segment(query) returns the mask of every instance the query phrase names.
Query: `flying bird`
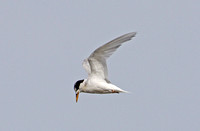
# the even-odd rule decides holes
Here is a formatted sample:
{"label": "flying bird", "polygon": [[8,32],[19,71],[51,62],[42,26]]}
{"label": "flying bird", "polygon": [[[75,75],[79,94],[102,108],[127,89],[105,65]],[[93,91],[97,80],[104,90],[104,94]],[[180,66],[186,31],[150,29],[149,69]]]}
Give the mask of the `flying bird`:
{"label": "flying bird", "polygon": [[87,93],[100,94],[119,93],[127,93],[127,91],[121,89],[115,85],[110,82],[108,78],[108,72],[107,68],[106,59],[110,57],[122,44],[123,43],[132,39],[136,34],[136,32],[132,32],[121,36],[109,42],[98,48],[86,59],[85,58],[82,64],[84,68],[88,74],[88,78],[87,79],[79,80],[74,84],[74,89],[76,96],[76,102],[77,102],[79,97],[79,93]]}

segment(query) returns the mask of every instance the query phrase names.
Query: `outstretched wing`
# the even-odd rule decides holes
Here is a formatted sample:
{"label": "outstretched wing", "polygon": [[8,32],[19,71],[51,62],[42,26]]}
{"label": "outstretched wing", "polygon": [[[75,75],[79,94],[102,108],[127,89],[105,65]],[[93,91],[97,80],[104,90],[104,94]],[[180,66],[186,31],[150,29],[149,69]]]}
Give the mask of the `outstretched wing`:
{"label": "outstretched wing", "polygon": [[108,81],[108,72],[107,68],[106,59],[112,55],[122,44],[123,43],[132,39],[136,34],[136,32],[132,32],[127,34],[126,34],[119,37],[111,41],[96,49],[88,58],[83,61],[83,66],[87,72],[89,76],[92,75],[98,76],[99,77]]}

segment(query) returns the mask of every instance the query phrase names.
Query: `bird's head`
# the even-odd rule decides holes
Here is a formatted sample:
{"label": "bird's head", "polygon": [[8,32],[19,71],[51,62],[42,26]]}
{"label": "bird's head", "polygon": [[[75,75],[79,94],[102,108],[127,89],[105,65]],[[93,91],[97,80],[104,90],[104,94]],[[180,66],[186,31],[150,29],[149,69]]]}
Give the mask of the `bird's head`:
{"label": "bird's head", "polygon": [[76,103],[78,100],[79,95],[80,91],[79,89],[81,82],[82,84],[84,80],[78,80],[74,85],[74,90],[76,94]]}

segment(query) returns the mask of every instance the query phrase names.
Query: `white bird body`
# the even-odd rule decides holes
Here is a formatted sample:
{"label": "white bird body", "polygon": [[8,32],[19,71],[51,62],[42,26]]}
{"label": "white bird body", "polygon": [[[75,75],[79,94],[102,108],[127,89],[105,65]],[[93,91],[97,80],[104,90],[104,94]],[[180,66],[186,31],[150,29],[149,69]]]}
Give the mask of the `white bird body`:
{"label": "white bird body", "polygon": [[79,90],[80,88],[80,92],[88,93],[99,94],[103,94],[116,93],[125,92],[123,93],[127,92],[114,85],[110,83],[109,83],[106,81],[105,80],[93,77],[91,78],[83,80],[85,81],[80,85]]}
{"label": "white bird body", "polygon": [[125,93],[127,92],[112,84],[111,83],[108,79],[108,72],[107,68],[106,59],[110,56],[125,42],[131,40],[131,38],[135,36],[136,34],[136,32],[132,32],[127,34],[126,34],[119,37],[115,39],[96,49],[88,58],[83,61],[83,66],[88,74],[88,78],[86,79],[77,81],[74,86],[74,89],[76,93],[76,102],[78,101],[78,97],[80,92],[89,93],[100,94],[117,93],[121,93],[121,92]]}

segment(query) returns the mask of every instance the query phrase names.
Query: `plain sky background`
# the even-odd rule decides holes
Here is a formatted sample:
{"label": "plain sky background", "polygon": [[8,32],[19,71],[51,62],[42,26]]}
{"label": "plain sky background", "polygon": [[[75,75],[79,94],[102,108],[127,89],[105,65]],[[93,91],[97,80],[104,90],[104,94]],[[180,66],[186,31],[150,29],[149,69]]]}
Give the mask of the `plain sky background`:
{"label": "plain sky background", "polygon": [[[84,0],[1,0],[0,5],[0,131],[7,131],[112,131],[200,131],[200,126],[200,45],[200,2],[196,0],[105,0],[98,1]],[[75,94],[73,88],[75,82],[80,79],[88,77],[82,66],[82,60],[88,57],[93,50],[105,43],[121,35],[135,31],[137,32],[137,36],[130,41],[126,43],[109,58],[108,64],[110,81],[121,88],[131,92],[131,94],[118,94],[104,95],[80,94],[79,102],[75,104]]]}

